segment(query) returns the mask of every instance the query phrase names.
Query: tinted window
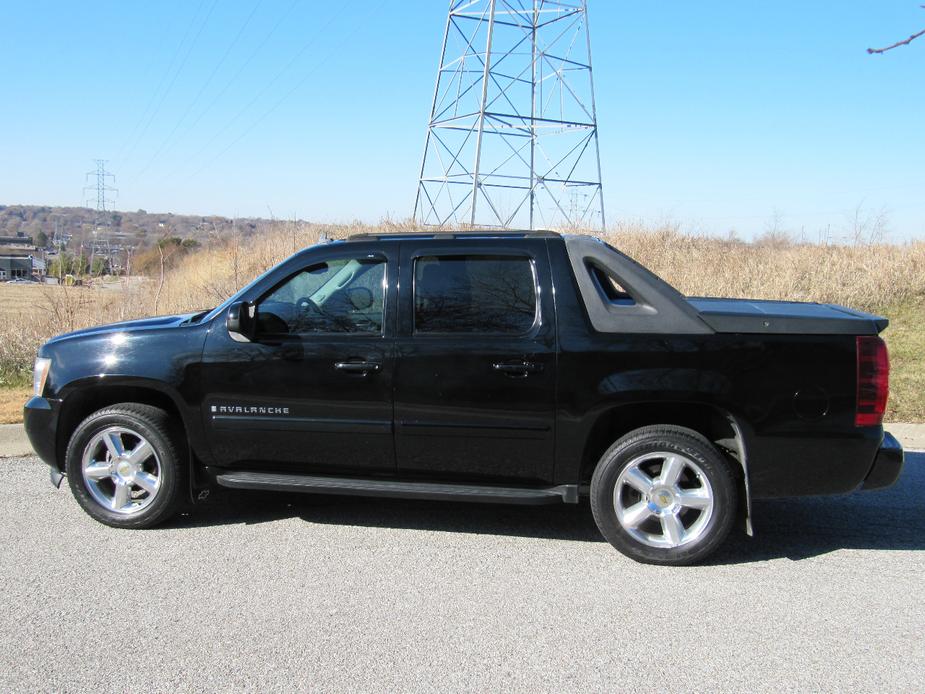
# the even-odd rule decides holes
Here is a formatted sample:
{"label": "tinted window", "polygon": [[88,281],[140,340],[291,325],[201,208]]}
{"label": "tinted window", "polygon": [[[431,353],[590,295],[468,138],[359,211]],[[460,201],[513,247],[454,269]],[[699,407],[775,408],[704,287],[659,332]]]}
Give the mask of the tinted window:
{"label": "tinted window", "polygon": [[380,333],[382,329],[384,293],[385,261],[380,259],[356,258],[342,258],[312,265],[294,275],[257,303],[258,332],[266,334],[306,334],[323,332],[346,333]]}
{"label": "tinted window", "polygon": [[535,322],[536,310],[535,280],[531,261],[527,258],[504,256],[423,256],[415,261],[414,273],[415,331],[420,332],[455,332],[521,334],[527,332]]}

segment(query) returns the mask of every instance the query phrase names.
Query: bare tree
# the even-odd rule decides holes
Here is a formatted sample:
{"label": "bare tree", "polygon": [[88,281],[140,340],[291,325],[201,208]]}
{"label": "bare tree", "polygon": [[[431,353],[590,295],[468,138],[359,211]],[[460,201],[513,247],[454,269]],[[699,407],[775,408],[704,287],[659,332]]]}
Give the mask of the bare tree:
{"label": "bare tree", "polygon": [[153,314],[157,316],[160,297],[166,280],[166,270],[167,264],[170,259],[182,246],[179,238],[169,236],[169,232],[165,232],[164,236],[155,243],[159,254],[159,282],[155,294],[153,304]]}
{"label": "bare tree", "polygon": [[[925,34],[925,28],[907,38],[885,47],[881,48],[868,48],[867,50],[868,54],[882,54],[893,49],[901,46],[910,44],[911,42]],[[925,5],[920,6],[925,10]]]}
{"label": "bare tree", "polygon": [[847,226],[847,241],[856,246],[878,244],[883,242],[889,231],[889,210],[885,207],[872,211],[865,207],[863,200],[858,205],[846,214]]}

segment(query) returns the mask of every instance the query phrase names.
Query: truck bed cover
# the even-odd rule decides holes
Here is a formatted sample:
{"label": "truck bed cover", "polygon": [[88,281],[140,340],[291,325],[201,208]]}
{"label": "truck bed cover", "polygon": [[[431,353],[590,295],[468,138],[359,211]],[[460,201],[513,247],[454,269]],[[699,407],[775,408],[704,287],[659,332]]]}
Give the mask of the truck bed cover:
{"label": "truck bed cover", "polygon": [[691,297],[687,300],[698,312],[702,320],[719,333],[849,334],[856,335],[868,334],[876,335],[887,327],[888,319],[834,304],[765,300]]}

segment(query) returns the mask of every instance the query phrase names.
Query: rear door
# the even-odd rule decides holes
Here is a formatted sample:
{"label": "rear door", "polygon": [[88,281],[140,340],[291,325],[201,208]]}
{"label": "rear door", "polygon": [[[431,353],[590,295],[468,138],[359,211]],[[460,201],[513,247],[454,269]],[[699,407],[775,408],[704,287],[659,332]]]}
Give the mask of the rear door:
{"label": "rear door", "polygon": [[545,483],[553,479],[556,364],[553,296],[540,288],[552,287],[545,240],[438,240],[402,241],[395,394],[396,456],[400,474],[445,480],[466,479]]}

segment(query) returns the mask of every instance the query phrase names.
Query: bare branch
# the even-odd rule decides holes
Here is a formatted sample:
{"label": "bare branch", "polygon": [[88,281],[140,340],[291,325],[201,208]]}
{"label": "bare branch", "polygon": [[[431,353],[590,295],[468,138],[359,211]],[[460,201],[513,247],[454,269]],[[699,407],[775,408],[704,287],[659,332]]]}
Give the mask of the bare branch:
{"label": "bare branch", "polygon": [[[885,47],[877,49],[871,48],[866,49],[868,54],[882,54],[888,51],[901,46],[910,44],[914,40],[924,35],[925,35],[925,29],[922,30],[910,36],[910,37],[906,39]],[[925,5],[920,6],[925,10]]]}

